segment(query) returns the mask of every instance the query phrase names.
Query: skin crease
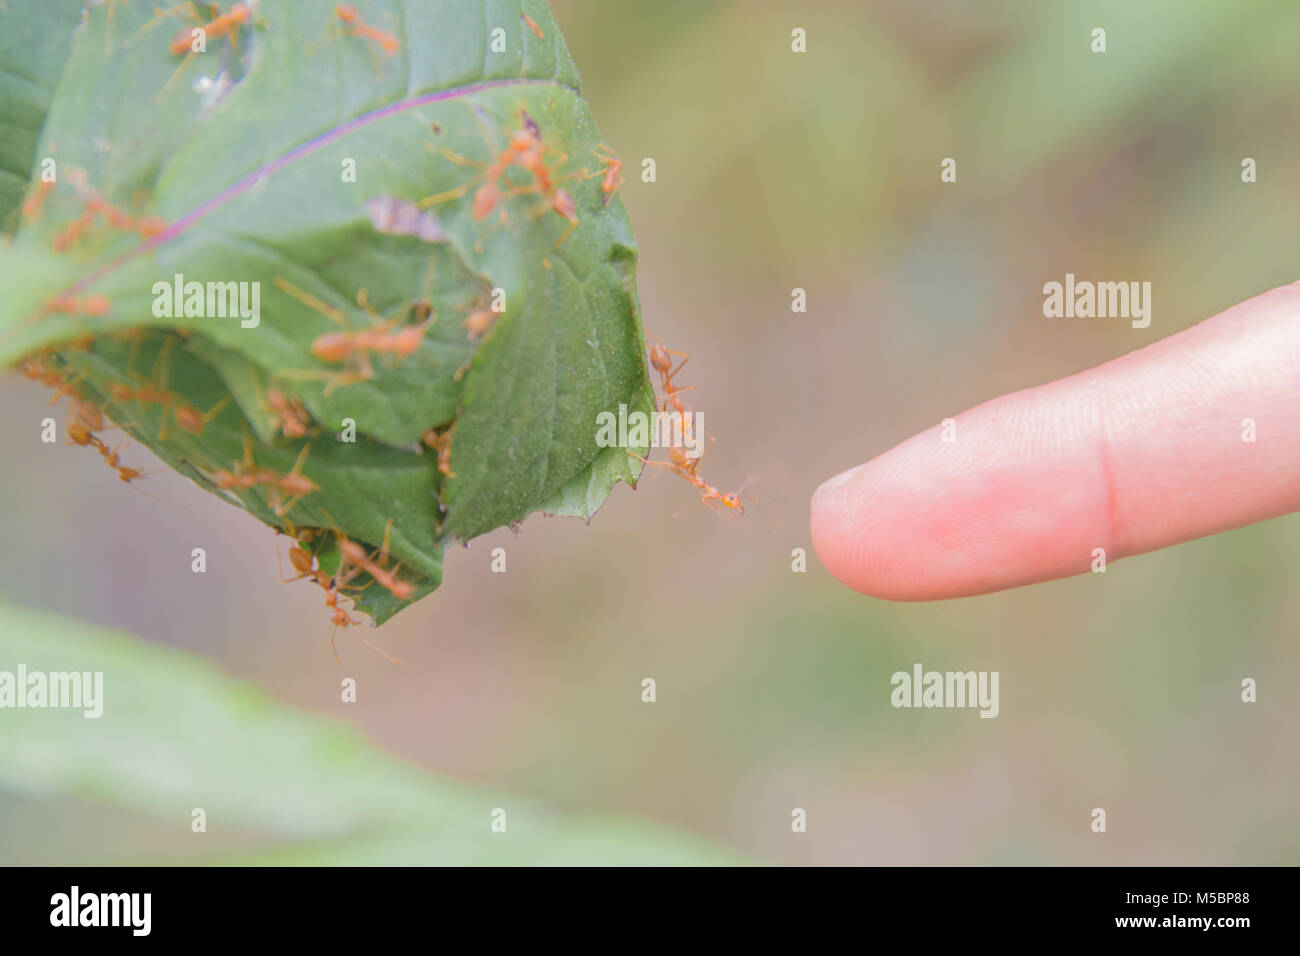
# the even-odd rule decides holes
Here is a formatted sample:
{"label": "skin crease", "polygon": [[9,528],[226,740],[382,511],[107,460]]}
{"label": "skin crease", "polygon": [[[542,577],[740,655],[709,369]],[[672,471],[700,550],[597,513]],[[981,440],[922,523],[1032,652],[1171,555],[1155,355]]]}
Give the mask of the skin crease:
{"label": "skin crease", "polygon": [[[822,485],[812,498],[811,536],[819,558],[835,578],[861,593],[892,600],[919,601],[974,595],[1091,571],[1094,548],[1105,548],[1107,562],[1300,510],[1300,282],[1261,294],[1175,335],[1090,370],[1044,385],[1002,396],[957,415],[955,442],[942,442],[938,425]],[[1256,442],[1243,442],[1243,418],[1256,421]]]}

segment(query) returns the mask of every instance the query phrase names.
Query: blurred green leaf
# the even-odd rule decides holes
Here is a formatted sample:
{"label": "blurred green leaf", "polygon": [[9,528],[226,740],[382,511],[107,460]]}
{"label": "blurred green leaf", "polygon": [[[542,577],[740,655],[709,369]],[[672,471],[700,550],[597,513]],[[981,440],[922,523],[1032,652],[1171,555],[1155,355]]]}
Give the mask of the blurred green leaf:
{"label": "blurred green leaf", "polygon": [[83,0],[7,0],[0,7],[0,222],[8,232],[17,222],[16,211],[20,205],[36,155],[36,147],[55,86],[64,68],[74,29],[82,14]]}
{"label": "blurred green leaf", "polygon": [[[66,617],[20,608],[0,599],[0,672],[96,672],[103,673],[102,716],[88,719],[80,709],[6,709],[0,712],[0,786],[24,796],[72,795],[134,810],[188,833],[193,808],[204,809],[209,830],[243,827],[268,834],[268,846],[235,859],[220,856],[215,862],[294,864],[721,864],[743,862],[727,851],[638,820],[576,820],[552,814],[521,798],[445,780],[382,752],[345,722],[282,706],[253,686],[229,678],[195,655],[143,642],[122,632],[102,630]],[[491,831],[492,812],[506,809],[507,831]]]}

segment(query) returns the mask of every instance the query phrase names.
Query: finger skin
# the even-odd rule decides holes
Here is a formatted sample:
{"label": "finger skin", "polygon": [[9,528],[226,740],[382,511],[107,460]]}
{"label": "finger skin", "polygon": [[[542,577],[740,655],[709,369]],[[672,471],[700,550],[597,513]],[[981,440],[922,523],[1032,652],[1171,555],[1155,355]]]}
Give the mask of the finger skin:
{"label": "finger skin", "polygon": [[[1106,562],[1300,510],[1300,282],[1244,301],[1186,331],[1077,375],[994,399],[955,417],[955,441],[944,442],[942,425],[930,429],[820,487],[812,499],[811,539],[823,564],[838,580],[865,594],[895,600],[929,600],[978,594],[1090,571],[1097,547],[1105,550]],[[1255,421],[1256,442],[1243,441],[1244,419]]]}

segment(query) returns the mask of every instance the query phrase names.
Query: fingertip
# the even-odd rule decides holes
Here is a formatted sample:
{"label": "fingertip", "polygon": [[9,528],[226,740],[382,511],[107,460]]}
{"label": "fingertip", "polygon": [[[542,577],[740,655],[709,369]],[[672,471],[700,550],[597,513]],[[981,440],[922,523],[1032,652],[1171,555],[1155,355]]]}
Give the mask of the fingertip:
{"label": "fingertip", "polygon": [[863,585],[862,565],[866,529],[859,526],[858,505],[862,494],[858,480],[868,465],[860,464],[833,476],[816,489],[811,500],[810,533],[814,550],[825,569],[840,582],[863,593],[870,593]]}

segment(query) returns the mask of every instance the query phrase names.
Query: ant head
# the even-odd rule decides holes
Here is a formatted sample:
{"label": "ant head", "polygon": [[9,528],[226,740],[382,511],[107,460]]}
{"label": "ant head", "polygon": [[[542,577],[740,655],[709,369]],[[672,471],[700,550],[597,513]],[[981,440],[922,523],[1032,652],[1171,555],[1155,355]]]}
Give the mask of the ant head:
{"label": "ant head", "polygon": [[493,313],[486,310],[480,310],[473,313],[464,320],[463,324],[471,338],[476,338],[487,332],[493,323]]}
{"label": "ant head", "polygon": [[726,507],[740,514],[744,514],[744,508],[739,495],[733,492],[721,495],[721,503]]}
{"label": "ant head", "polygon": [[553,205],[557,213],[566,219],[572,222],[576,222],[576,209],[574,200],[571,194],[567,190],[561,189],[556,192],[553,202]]}
{"label": "ant head", "polygon": [[534,149],[538,141],[536,136],[529,129],[521,129],[510,132],[510,149],[517,153],[524,154]]}
{"label": "ant head", "polygon": [[196,435],[202,433],[204,425],[203,415],[192,406],[184,405],[175,409],[174,414],[175,420],[178,426],[185,431]]}
{"label": "ant head", "polygon": [[480,187],[474,194],[472,216],[477,220],[483,220],[491,213],[497,202],[500,194],[494,183],[489,182]]}
{"label": "ant head", "polygon": [[666,373],[671,370],[672,366],[671,356],[664,347],[660,345],[656,345],[650,351],[650,358],[652,367],[659,373]]}
{"label": "ant head", "polygon": [[353,5],[346,3],[340,3],[336,5],[336,15],[345,22],[350,23],[354,22],[358,18],[358,13],[356,9]]}

